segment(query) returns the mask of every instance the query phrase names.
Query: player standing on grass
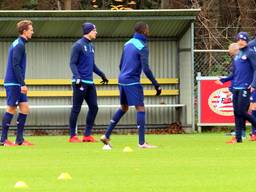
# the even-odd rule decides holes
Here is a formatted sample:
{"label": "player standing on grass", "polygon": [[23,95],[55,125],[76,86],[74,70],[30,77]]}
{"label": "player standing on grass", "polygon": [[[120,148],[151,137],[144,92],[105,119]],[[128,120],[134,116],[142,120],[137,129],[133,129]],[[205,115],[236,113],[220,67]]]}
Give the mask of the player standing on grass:
{"label": "player standing on grass", "polygon": [[129,106],[135,106],[137,113],[137,123],[139,139],[139,147],[144,148],[154,148],[155,146],[150,145],[145,142],[144,130],[145,122],[145,114],[144,99],[143,88],[140,82],[140,77],[142,70],[155,87],[157,96],[161,94],[161,89],[158,83],[154,77],[152,73],[148,64],[149,53],[147,43],[149,32],[149,28],[147,24],[142,22],[138,22],[134,27],[135,33],[132,39],[125,43],[120,63],[120,72],[118,82],[120,94],[120,102],[121,106],[112,118],[109,126],[106,131],[105,135],[101,136],[101,141],[107,146],[111,149],[110,140],[110,136],[112,131],[119,121],[128,110]]}
{"label": "player standing on grass", "polygon": [[[256,90],[255,90],[251,93],[251,97],[250,102],[251,100],[250,108],[252,115],[256,120]],[[254,50],[255,54],[256,52],[256,33],[255,36],[253,40],[252,40],[248,43],[248,47],[249,47]],[[251,133],[251,135],[250,140],[252,141],[256,141],[256,127],[252,126]]]}
{"label": "player standing on grass", "polygon": [[[74,43],[72,47],[71,53],[70,66],[73,76],[72,82],[73,94],[73,105],[71,111],[69,122],[70,126],[70,137],[69,142],[94,142],[96,141],[92,135],[91,136],[91,132],[98,110],[97,98],[96,89],[93,80],[93,72],[100,76],[102,79],[102,84],[108,83],[108,80],[103,72],[95,65],[94,56],[94,47],[91,42],[91,41],[96,39],[97,32],[95,24],[89,23],[85,23],[82,25],[83,33],[83,37]],[[76,136],[77,119],[81,109],[82,104],[85,99],[89,109],[86,120],[86,127],[85,127],[83,139],[81,140]]]}
{"label": "player standing on grass", "polygon": [[[7,108],[2,121],[2,126],[1,145],[8,146],[23,145],[28,146],[33,144],[25,140],[23,136],[26,119],[29,112],[29,108],[27,96],[28,89],[25,83],[26,63],[26,53],[25,46],[26,42],[32,38],[33,30],[32,22],[29,20],[23,20],[17,23],[17,29],[20,36],[10,45],[8,56],[7,67],[4,82],[4,86],[6,91],[7,103]],[[11,121],[14,115],[16,114],[17,106],[19,107],[19,113],[17,119],[17,135],[15,143],[8,140],[8,132]]]}
{"label": "player standing on grass", "polygon": [[240,143],[242,142],[242,130],[245,130],[245,123],[247,119],[254,126],[256,126],[256,119],[252,115],[248,114],[248,110],[250,102],[250,94],[256,87],[256,55],[254,51],[248,47],[248,43],[249,39],[247,32],[240,32],[237,36],[237,43],[239,47],[239,52],[234,58],[232,63],[233,67],[232,75],[227,78],[221,79],[219,80],[223,83],[229,80],[233,81],[232,82],[233,104],[235,120],[236,134],[235,138],[228,142],[229,144]]}

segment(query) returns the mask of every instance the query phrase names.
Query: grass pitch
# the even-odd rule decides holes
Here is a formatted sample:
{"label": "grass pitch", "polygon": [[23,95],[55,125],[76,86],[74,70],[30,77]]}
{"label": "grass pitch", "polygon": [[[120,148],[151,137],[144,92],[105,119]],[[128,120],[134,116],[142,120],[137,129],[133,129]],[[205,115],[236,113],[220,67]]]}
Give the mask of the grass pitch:
{"label": "grass pitch", "polygon": [[[228,145],[224,142],[230,138],[221,134],[189,134],[187,135],[147,135],[147,139],[150,143],[160,146],[156,149],[141,149],[137,148],[137,135],[131,135],[113,136],[112,141],[113,147],[112,151],[102,151],[102,143],[67,143],[67,137],[61,136],[53,136],[29,137],[28,139],[36,145],[32,147],[0,147],[0,192],[7,192],[18,191],[41,192],[100,192],[104,191],[113,192],[194,192],[202,191],[203,192],[232,192],[236,191],[255,192],[256,173],[254,168],[256,163],[256,142],[246,141],[242,144]],[[14,189],[14,184],[18,181],[25,181],[30,188],[24,189]],[[58,180],[57,178],[62,172],[67,172],[72,176],[72,180]],[[126,154],[122,151],[125,146],[130,146],[134,151]]]}

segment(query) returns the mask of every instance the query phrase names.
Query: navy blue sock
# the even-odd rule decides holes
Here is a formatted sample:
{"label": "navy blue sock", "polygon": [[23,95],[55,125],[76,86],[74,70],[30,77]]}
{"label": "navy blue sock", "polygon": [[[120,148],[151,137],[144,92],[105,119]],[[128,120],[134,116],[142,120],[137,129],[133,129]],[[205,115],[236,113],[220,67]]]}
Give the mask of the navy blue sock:
{"label": "navy blue sock", "polygon": [[[256,120],[256,110],[252,110],[252,115]],[[251,129],[252,133],[252,134],[256,134],[256,127],[253,127],[252,125],[252,131]]]}
{"label": "navy blue sock", "polygon": [[81,108],[82,107],[74,106],[73,106],[71,111],[69,120],[70,132],[70,137],[72,137],[76,135],[77,123],[78,116],[80,112]]}
{"label": "navy blue sock", "polygon": [[91,135],[91,131],[93,126],[89,125],[86,125],[86,127],[84,131],[84,136],[90,136]]}
{"label": "navy blue sock", "polygon": [[2,123],[2,131],[1,142],[5,142],[3,141],[7,140],[8,136],[8,132],[11,121],[13,117],[13,114],[6,112],[5,112],[3,116]]}
{"label": "navy blue sock", "polygon": [[27,116],[27,114],[25,114],[19,113],[18,117],[17,118],[17,133],[16,142],[17,144],[21,144],[24,140],[23,134],[24,132],[24,128]]}
{"label": "navy blue sock", "polygon": [[139,144],[141,145],[145,143],[145,127],[144,129],[145,125],[145,112],[137,112],[137,123],[139,138]]}
{"label": "navy blue sock", "polygon": [[107,129],[105,134],[106,138],[107,138],[109,139],[113,129],[114,129],[117,124],[122,117],[126,112],[121,110],[122,109],[118,109],[110,121],[110,123]]}
{"label": "navy blue sock", "polygon": [[91,131],[93,127],[94,123],[98,110],[98,106],[96,105],[91,105],[93,106],[89,106],[89,109],[86,120],[86,127],[84,131],[84,136],[89,136],[91,135]]}

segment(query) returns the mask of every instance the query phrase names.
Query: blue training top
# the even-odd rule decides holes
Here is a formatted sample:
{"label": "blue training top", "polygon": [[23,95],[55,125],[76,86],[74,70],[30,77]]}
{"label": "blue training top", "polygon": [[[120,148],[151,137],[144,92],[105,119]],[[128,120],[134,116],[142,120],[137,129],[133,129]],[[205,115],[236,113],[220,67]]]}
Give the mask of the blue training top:
{"label": "blue training top", "polygon": [[256,38],[252,39],[254,40],[249,41],[248,46],[249,47],[255,51],[256,53]]}
{"label": "blue training top", "polygon": [[232,63],[232,71],[230,75],[228,77],[220,79],[221,82],[224,83],[231,80],[232,82],[232,88],[237,89],[246,89],[250,86],[256,88],[256,54],[250,47],[246,46],[247,47],[242,48],[237,55],[233,58]]}
{"label": "blue training top", "polygon": [[25,80],[26,64],[26,60],[25,43],[28,42],[24,38],[20,36],[13,42],[9,48],[7,66],[6,73],[4,81],[4,86],[23,86],[25,85],[24,78]]}
{"label": "blue training top", "polygon": [[71,70],[73,74],[73,80],[72,78],[73,83],[76,79],[81,79],[82,82],[88,84],[93,84],[93,72],[102,77],[106,76],[105,75],[95,64],[94,55],[95,50],[93,45],[92,45],[91,41],[83,37],[77,41],[73,44],[71,52],[70,65]]}
{"label": "blue training top", "polygon": [[132,39],[125,43],[121,59],[119,69],[120,67],[119,81],[118,79],[119,85],[127,86],[136,84],[140,84],[140,78],[142,70],[150,81],[151,81],[154,86],[158,86],[158,84],[154,76],[153,75],[148,63],[149,51],[148,52],[147,42],[147,38],[143,34],[135,33]]}

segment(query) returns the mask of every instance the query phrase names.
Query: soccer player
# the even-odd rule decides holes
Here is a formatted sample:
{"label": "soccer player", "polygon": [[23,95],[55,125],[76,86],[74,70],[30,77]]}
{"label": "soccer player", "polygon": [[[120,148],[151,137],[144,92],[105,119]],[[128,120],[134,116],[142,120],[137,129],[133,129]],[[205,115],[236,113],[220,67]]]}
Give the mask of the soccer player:
{"label": "soccer player", "polygon": [[[83,37],[74,43],[71,51],[70,66],[73,76],[72,82],[73,94],[73,105],[71,111],[69,122],[70,126],[70,135],[69,142],[75,143],[80,142],[96,142],[95,138],[91,135],[91,131],[98,111],[97,97],[96,90],[93,80],[93,72],[102,78],[102,84],[107,84],[108,80],[105,75],[96,65],[94,59],[94,54],[95,50],[93,45],[91,41],[95,40],[97,35],[96,26],[91,23],[85,23],[82,25],[83,33]],[[84,130],[84,135],[81,141],[76,134],[77,119],[81,109],[82,104],[85,99],[89,109],[86,120],[86,126]]]}
{"label": "soccer player", "polygon": [[[253,117],[256,119],[256,92],[255,90],[251,93],[251,97],[250,101],[251,99],[250,109]],[[254,50],[255,54],[256,52],[256,37],[255,39],[256,35],[253,40],[252,40],[248,43],[248,47],[249,47]],[[251,133],[250,141],[251,140],[252,141],[256,141],[256,127],[252,126]]]}
{"label": "soccer player", "polygon": [[[26,54],[25,45],[27,41],[31,39],[33,34],[33,28],[31,20],[23,20],[17,23],[17,29],[20,36],[10,45],[8,56],[7,67],[4,82],[4,86],[6,91],[7,103],[7,108],[4,114],[2,122],[2,132],[0,144],[6,146],[11,146],[20,145],[29,146],[33,144],[28,141],[24,140],[23,134],[24,132],[24,128],[27,116],[29,112],[29,108],[27,96],[28,89],[25,83],[26,63]],[[11,121],[17,110],[17,107],[19,107],[19,113],[17,119],[17,135],[15,143],[11,142],[8,138],[8,132]]]}
{"label": "soccer player", "polygon": [[232,74],[228,77],[219,80],[223,83],[229,80],[233,81],[232,82],[233,102],[234,114],[235,118],[236,136],[235,138],[228,142],[229,144],[240,143],[242,142],[242,130],[245,130],[245,123],[247,119],[254,126],[256,126],[256,120],[253,116],[248,113],[248,110],[250,102],[250,94],[256,87],[256,55],[254,51],[248,47],[248,43],[249,39],[247,32],[240,32],[237,36],[237,43],[239,47],[239,52],[235,56],[233,60],[233,69]]}
{"label": "soccer player", "polygon": [[101,141],[107,146],[111,149],[110,140],[110,136],[112,131],[119,121],[128,110],[129,106],[135,106],[137,113],[137,123],[139,139],[139,144],[137,145],[141,148],[154,148],[155,146],[146,143],[144,134],[145,118],[144,96],[143,92],[143,88],[140,82],[140,77],[142,70],[155,87],[157,96],[161,94],[161,89],[158,83],[152,73],[148,63],[149,53],[147,43],[149,32],[149,27],[146,23],[138,22],[134,28],[135,32],[132,39],[125,43],[124,45],[119,68],[120,72],[118,82],[120,94],[120,102],[121,106],[112,118],[110,124],[105,133],[106,134],[101,137]]}

